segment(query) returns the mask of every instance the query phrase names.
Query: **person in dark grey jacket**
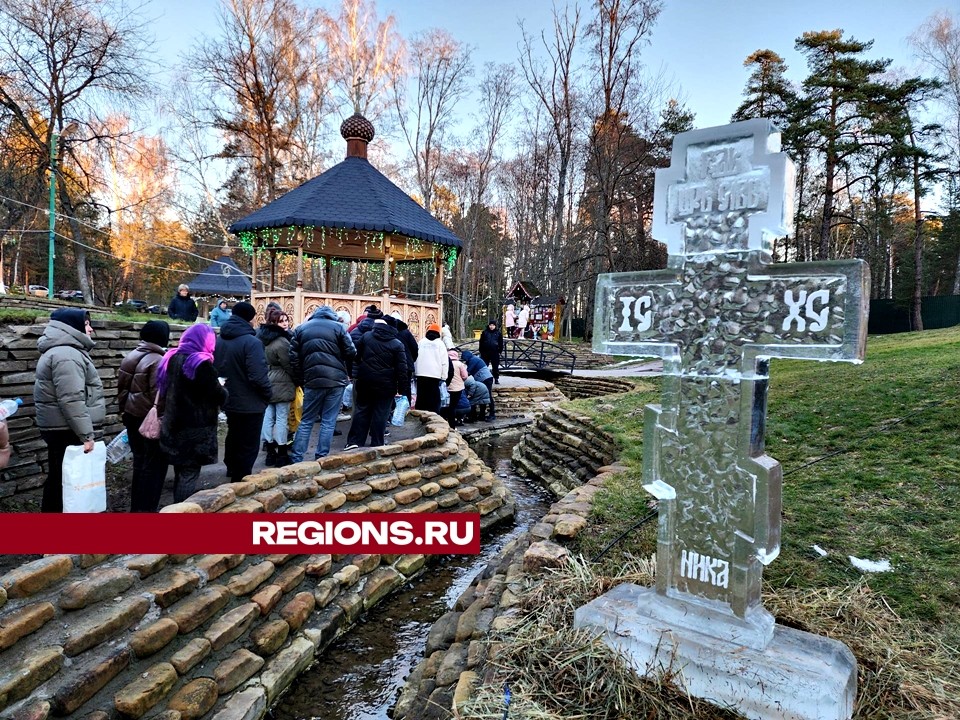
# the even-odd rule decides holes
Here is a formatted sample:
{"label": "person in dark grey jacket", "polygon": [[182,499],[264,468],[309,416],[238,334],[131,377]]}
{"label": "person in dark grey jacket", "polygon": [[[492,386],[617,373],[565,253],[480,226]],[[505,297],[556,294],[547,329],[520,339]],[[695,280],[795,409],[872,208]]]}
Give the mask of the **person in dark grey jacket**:
{"label": "person in dark grey jacket", "polygon": [[93,451],[96,429],[103,425],[105,418],[105,406],[102,383],[89,354],[95,343],[90,336],[92,330],[88,313],[82,309],[62,308],[55,311],[37,345],[41,355],[37,365],[34,398],[36,413],[36,423],[48,448],[48,474],[44,484],[41,512],[63,512],[62,483],[62,463],[68,445],[83,444],[85,454]]}
{"label": "person in dark grey jacket", "polygon": [[304,388],[303,416],[296,433],[290,457],[293,462],[300,462],[307,451],[314,423],[320,417],[320,427],[316,455],[317,459],[329,453],[336,422],[341,406],[344,390],[349,381],[347,365],[356,355],[354,343],[332,308],[328,306],[321,306],[308,321],[295,328],[290,345],[290,360],[295,384]]}
{"label": "person in dark grey jacket", "polygon": [[355,370],[354,415],[348,435],[346,450],[365,445],[369,433],[371,448],[384,445],[384,431],[394,396],[401,393],[404,385],[409,385],[409,377],[406,362],[406,351],[402,343],[397,337],[397,331],[382,318],[375,320],[373,330],[363,334],[357,345],[357,359],[354,364]]}
{"label": "person in dark grey jacket", "polygon": [[257,336],[264,346],[272,390],[271,400],[266,409],[261,435],[266,453],[266,466],[282,467],[289,464],[288,429],[288,418],[290,403],[295,397],[296,391],[292,376],[289,353],[290,340],[292,335],[289,331],[289,316],[274,307],[268,307],[265,312],[265,323],[257,330]]}
{"label": "person in dark grey jacket", "polygon": [[267,405],[271,399],[272,391],[263,343],[257,338],[252,323],[256,313],[252,305],[246,302],[239,302],[234,306],[232,316],[224,323],[216,344],[214,363],[220,377],[226,378],[226,385],[229,395],[224,408],[227,418],[228,431],[225,441],[224,461],[228,475],[234,483],[251,473],[260,447],[259,441]]}
{"label": "person in dark grey jacket", "polygon": [[130,448],[133,454],[133,470],[131,490],[131,512],[157,512],[164,481],[168,470],[168,460],[160,445],[159,439],[144,438],[140,433],[140,426],[156,400],[160,418],[164,409],[162,397],[158,397],[158,368],[169,342],[170,328],[165,321],[153,320],[146,323],[140,331],[140,344],[121,361],[118,377],[118,404],[123,423],[127,430]]}

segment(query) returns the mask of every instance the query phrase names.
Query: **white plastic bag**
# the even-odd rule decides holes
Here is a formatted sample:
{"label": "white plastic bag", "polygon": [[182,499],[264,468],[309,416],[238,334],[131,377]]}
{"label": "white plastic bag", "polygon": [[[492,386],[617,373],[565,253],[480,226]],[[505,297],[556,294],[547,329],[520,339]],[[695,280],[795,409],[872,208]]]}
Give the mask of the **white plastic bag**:
{"label": "white plastic bag", "polygon": [[440,396],[441,400],[440,407],[448,407],[450,403],[450,394],[447,385],[442,380],[439,385],[440,391]]}
{"label": "white plastic bag", "polygon": [[83,453],[83,445],[71,445],[67,447],[64,457],[62,470],[63,474],[63,513],[85,512],[90,513],[106,511],[106,491],[105,480],[106,446],[102,441],[97,441],[90,453]]}
{"label": "white plastic bag", "polygon": [[354,388],[352,382],[346,386],[343,394],[341,403],[342,407],[347,408],[353,408],[353,394]]}

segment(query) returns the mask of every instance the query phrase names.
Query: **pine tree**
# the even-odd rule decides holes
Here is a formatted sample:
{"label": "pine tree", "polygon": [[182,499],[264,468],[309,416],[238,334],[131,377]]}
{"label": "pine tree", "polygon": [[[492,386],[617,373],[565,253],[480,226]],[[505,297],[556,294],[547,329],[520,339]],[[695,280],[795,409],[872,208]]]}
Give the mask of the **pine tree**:
{"label": "pine tree", "polygon": [[778,129],[783,130],[789,123],[792,105],[796,100],[796,94],[785,76],[787,65],[777,53],[768,49],[761,49],[755,51],[745,59],[743,66],[753,68],[744,89],[744,100],[731,117],[733,122],[762,117],[769,118]]}
{"label": "pine tree", "polygon": [[830,242],[834,219],[836,194],[844,189],[835,185],[842,171],[861,151],[861,139],[870,133],[871,111],[876,109],[875,99],[884,97],[887,87],[876,81],[874,77],[886,70],[891,60],[866,60],[860,56],[872,47],[873,42],[862,42],[850,37],[844,38],[842,29],[805,32],[796,42],[796,48],[806,55],[810,73],[803,83],[805,95],[800,105],[802,125],[798,130],[822,156],[824,181],[822,211],[816,257],[827,260],[831,255]]}

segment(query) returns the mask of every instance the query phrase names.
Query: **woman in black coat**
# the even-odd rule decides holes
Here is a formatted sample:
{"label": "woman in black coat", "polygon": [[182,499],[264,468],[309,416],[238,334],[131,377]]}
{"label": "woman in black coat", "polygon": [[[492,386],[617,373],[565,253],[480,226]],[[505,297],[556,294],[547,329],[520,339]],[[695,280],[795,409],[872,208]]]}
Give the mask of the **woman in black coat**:
{"label": "woman in black coat", "polygon": [[491,319],[486,329],[484,329],[479,340],[479,353],[481,358],[486,364],[491,366],[494,383],[498,384],[500,374],[499,370],[500,356],[504,349],[504,339],[496,320]]}
{"label": "woman in black coat", "polygon": [[227,401],[228,393],[219,380],[212,360],[217,336],[208,325],[193,325],[182,334],[178,347],[167,352],[158,369],[158,388],[164,399],[164,411],[161,424],[160,444],[175,469],[174,501],[182,502],[195,492],[201,466],[218,462],[218,439],[217,435],[219,410]]}
{"label": "woman in black coat", "polygon": [[376,319],[373,330],[363,334],[357,344],[357,358],[354,364],[355,387],[354,396],[354,413],[345,449],[352,449],[365,444],[369,434],[371,448],[384,445],[384,432],[391,406],[395,396],[401,394],[405,384],[409,385],[405,348],[397,336],[397,331],[382,319]]}

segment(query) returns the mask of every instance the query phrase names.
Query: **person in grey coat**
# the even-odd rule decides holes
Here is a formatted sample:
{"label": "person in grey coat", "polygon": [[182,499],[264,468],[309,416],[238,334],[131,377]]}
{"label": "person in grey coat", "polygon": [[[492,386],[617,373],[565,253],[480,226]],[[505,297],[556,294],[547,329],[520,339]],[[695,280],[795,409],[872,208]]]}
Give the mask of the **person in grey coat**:
{"label": "person in grey coat", "polygon": [[229,396],[223,408],[226,414],[228,430],[224,445],[224,460],[228,475],[233,482],[238,482],[251,473],[260,448],[260,439],[266,408],[271,399],[272,391],[263,343],[257,339],[252,323],[256,313],[253,306],[245,301],[234,305],[232,316],[221,329],[214,355],[214,362],[219,376],[225,378]]}
{"label": "person in grey coat", "polygon": [[267,307],[265,323],[257,330],[257,336],[264,345],[269,377],[272,389],[270,402],[267,406],[261,433],[261,437],[266,453],[266,465],[280,467],[290,464],[288,438],[288,420],[290,404],[296,394],[296,387],[293,381],[289,354],[290,340],[292,335],[289,331],[289,316],[273,307]]}
{"label": "person in grey coat", "polygon": [[95,344],[91,337],[92,331],[89,314],[81,308],[63,308],[54,311],[38,345],[41,356],[37,365],[34,398],[37,425],[48,449],[48,473],[43,489],[41,512],[63,512],[62,483],[62,465],[67,446],[82,444],[86,454],[93,450],[96,431],[103,425],[105,418],[105,406],[102,383],[89,353]]}

